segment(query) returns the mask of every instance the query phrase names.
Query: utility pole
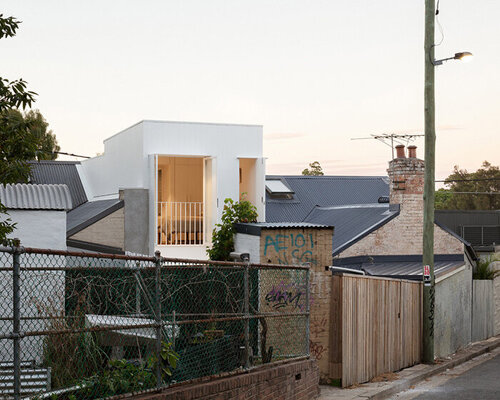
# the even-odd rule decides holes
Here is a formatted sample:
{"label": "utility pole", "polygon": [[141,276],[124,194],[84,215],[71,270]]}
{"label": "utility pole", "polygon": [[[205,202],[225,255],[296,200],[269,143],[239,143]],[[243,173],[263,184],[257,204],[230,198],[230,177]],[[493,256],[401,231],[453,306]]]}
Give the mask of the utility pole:
{"label": "utility pole", "polygon": [[[435,113],[434,42],[435,20],[435,0],[425,0],[425,41],[424,45],[425,57],[424,119],[425,149],[424,203],[423,238],[423,259],[424,277],[423,300],[423,361],[427,363],[434,363],[434,357],[434,235],[434,213],[435,191]],[[425,278],[426,270],[430,274],[429,279]]]}

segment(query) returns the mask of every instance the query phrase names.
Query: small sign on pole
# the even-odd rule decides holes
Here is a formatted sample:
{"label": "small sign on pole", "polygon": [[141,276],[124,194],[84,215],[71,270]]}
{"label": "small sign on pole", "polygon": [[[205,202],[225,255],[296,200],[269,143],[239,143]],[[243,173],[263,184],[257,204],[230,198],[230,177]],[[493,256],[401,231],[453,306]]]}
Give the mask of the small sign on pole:
{"label": "small sign on pole", "polygon": [[428,265],[424,265],[423,276],[424,285],[426,286],[430,286],[431,284],[430,270],[430,266]]}

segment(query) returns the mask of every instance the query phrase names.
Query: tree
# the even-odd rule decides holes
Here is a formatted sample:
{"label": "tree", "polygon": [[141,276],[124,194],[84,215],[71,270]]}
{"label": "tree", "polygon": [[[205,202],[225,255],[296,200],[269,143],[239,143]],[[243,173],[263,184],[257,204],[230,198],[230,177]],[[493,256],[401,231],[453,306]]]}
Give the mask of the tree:
{"label": "tree", "polygon": [[319,162],[315,161],[309,164],[309,169],[307,168],[302,171],[302,175],[311,176],[323,176],[324,174],[322,170],[322,168]]}
{"label": "tree", "polygon": [[41,160],[55,160],[58,156],[58,152],[60,149],[56,137],[51,130],[47,129],[49,125],[39,110],[29,110],[23,114],[18,110],[12,109],[4,112],[10,113],[10,122],[16,124],[24,123],[32,140],[36,141],[36,153],[34,159]]}
{"label": "tree", "polygon": [[[37,141],[30,132],[24,119],[19,119],[12,110],[20,107],[24,109],[33,103],[36,93],[27,90],[25,81],[21,79],[13,81],[0,77],[0,184],[16,183],[22,181],[27,181],[29,177],[29,165],[27,161],[35,158],[37,150]],[[0,39],[14,36],[21,22],[12,17],[5,17],[0,13]],[[0,243],[7,243],[6,236],[14,230],[15,226],[9,218],[4,217],[6,210],[5,206],[0,202]]]}
{"label": "tree", "polygon": [[212,247],[206,251],[211,260],[230,261],[230,254],[234,249],[234,235],[236,232],[234,224],[241,222],[248,223],[257,221],[257,214],[256,207],[250,202],[244,199],[236,202],[229,198],[225,198],[221,224],[217,224],[213,231],[212,238]]}
{"label": "tree", "polygon": [[494,166],[487,161],[484,161],[481,168],[474,172],[469,173],[467,170],[455,166],[452,174],[445,179],[445,184],[449,189],[439,189],[436,193],[436,209],[478,210],[495,210],[500,209],[500,170],[498,166]]}

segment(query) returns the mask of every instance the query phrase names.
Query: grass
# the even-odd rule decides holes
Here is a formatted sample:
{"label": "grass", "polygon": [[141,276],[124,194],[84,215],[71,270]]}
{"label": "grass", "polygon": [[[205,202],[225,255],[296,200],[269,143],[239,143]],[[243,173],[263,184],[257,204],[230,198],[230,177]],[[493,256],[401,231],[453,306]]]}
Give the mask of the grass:
{"label": "grass", "polygon": [[489,256],[486,258],[478,260],[475,270],[473,272],[473,279],[478,280],[490,280],[494,279],[498,275],[500,275],[500,271],[495,271],[491,269],[491,264],[496,261],[500,261],[497,257]]}

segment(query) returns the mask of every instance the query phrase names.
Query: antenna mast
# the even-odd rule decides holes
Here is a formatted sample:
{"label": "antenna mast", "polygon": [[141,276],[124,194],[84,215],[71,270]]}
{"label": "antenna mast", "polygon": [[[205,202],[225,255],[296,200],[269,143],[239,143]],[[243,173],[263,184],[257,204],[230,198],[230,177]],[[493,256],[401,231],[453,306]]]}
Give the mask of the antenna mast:
{"label": "antenna mast", "polygon": [[373,139],[378,140],[391,148],[392,152],[392,159],[394,159],[394,143],[399,144],[404,144],[406,147],[411,142],[415,140],[416,137],[423,137],[423,134],[380,134],[376,135],[371,133],[370,137],[355,138],[351,138],[351,140],[360,140]]}

